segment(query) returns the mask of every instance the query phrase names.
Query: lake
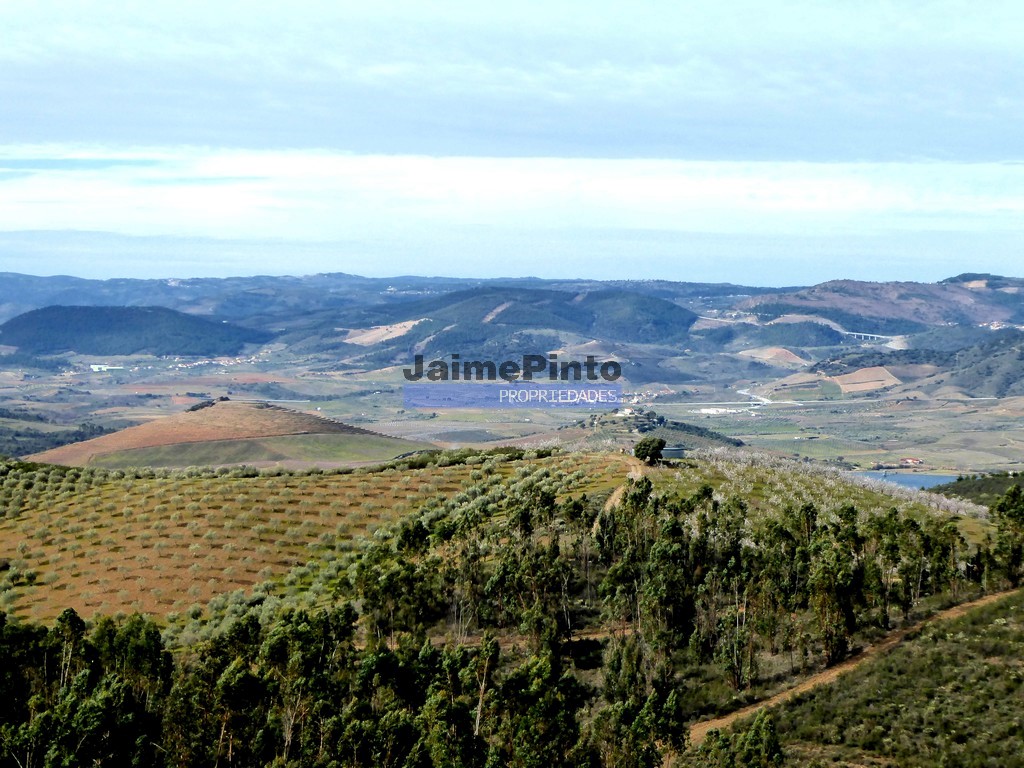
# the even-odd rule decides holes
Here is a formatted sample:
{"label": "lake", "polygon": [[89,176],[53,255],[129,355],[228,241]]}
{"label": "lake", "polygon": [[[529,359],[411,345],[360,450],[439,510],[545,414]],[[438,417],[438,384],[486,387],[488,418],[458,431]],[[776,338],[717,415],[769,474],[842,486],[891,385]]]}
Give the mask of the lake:
{"label": "lake", "polygon": [[914,473],[905,473],[890,471],[886,474],[881,471],[858,471],[850,474],[862,477],[889,482],[905,487],[914,489],[929,488],[957,480],[958,474]]}

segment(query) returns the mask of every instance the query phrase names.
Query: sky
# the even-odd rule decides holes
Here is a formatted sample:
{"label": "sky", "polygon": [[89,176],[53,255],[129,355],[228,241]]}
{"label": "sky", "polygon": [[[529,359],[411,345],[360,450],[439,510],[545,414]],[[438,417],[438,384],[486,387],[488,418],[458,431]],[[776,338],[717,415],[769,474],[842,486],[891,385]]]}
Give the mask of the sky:
{"label": "sky", "polygon": [[807,285],[831,279],[936,280],[970,271],[1023,276],[1024,226],[1024,4],[1017,2],[656,2],[313,2],[100,2],[0,0],[0,271],[92,277],[183,277],[334,272],[368,275],[516,276],[662,279],[766,285]]}

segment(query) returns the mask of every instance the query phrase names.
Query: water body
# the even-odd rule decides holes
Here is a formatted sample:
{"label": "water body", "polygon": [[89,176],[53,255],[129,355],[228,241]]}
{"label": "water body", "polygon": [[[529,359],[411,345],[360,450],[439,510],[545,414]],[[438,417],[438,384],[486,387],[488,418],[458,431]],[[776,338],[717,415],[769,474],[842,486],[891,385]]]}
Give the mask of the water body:
{"label": "water body", "polygon": [[890,471],[886,473],[882,471],[858,471],[851,474],[858,476],[892,483],[913,489],[929,488],[956,480],[959,475],[926,473],[905,473]]}

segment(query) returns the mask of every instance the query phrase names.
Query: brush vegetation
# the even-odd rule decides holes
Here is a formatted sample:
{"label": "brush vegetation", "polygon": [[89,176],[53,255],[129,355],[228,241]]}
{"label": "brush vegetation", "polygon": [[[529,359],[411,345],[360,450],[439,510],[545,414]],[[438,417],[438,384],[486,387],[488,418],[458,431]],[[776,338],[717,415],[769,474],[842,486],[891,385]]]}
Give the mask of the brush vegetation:
{"label": "brush vegetation", "polygon": [[[369,471],[292,473],[247,471],[111,472],[10,463],[3,466],[3,542],[19,542],[5,556],[0,640],[7,663],[0,678],[0,765],[60,765],[533,766],[781,765],[787,754],[768,715],[710,750],[686,750],[689,724],[771,694],[805,672],[836,663],[858,646],[928,609],[1021,581],[1024,507],[1019,492],[996,506],[991,522],[964,516],[973,509],[914,494],[896,498],[830,473],[754,455],[740,459],[714,453],[649,468],[622,454],[530,454],[510,451],[434,453]],[[108,595],[106,608],[80,602],[98,592]],[[104,588],[100,568],[117,575]],[[49,616],[49,628],[24,619]]]}
{"label": "brush vegetation", "polygon": [[1024,597],[1018,593],[993,605],[981,608],[960,619],[927,627],[912,641],[844,676],[839,683],[806,695],[775,713],[779,739],[796,763],[810,766],[847,765],[898,766],[928,768],[939,765],[968,767],[997,766],[1008,768],[1024,765],[1024,740],[1020,717],[1020,702],[1024,689],[1024,672],[1020,666],[1024,653]]}

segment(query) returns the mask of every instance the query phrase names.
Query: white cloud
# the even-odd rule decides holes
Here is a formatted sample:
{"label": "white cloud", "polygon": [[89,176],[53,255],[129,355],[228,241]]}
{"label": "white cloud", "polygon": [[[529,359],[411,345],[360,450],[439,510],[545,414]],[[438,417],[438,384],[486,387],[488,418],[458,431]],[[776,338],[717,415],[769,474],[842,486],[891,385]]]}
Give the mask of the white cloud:
{"label": "white cloud", "polygon": [[[835,234],[942,229],[970,231],[979,227],[1016,230],[1024,207],[1024,165],[943,163],[867,164],[522,158],[490,158],[352,155],[326,152],[264,152],[169,148],[107,153],[44,146],[6,148],[2,156],[57,158],[35,172],[15,163],[19,173],[0,183],[0,229],[94,229],[136,235],[174,235],[237,238],[281,238],[305,242],[384,234],[397,227],[429,236],[448,226],[518,230],[614,229],[761,234]],[[92,156],[98,167],[61,167],[61,161]]]}
{"label": "white cloud", "polygon": [[[937,244],[998,235],[1003,250],[1018,234],[1024,198],[1024,156],[1024,4],[995,0],[980,11],[960,0],[768,3],[747,0],[689,3],[562,0],[515,3],[304,1],[294,3],[155,1],[119,7],[81,0],[0,4],[0,157],[52,156],[58,161],[40,168],[0,166],[0,230],[100,230],[131,235],[358,243],[374,252],[373,269],[416,272],[421,264],[469,267],[490,242],[533,253],[545,270],[573,264],[570,252],[602,253],[617,270],[628,242],[652,262],[667,263],[683,241],[700,246],[704,234],[774,254],[816,237],[840,252],[850,237],[892,238],[932,259]],[[61,164],[68,157],[95,157],[96,164]],[[117,164],[122,159],[153,160],[151,164]]]}

